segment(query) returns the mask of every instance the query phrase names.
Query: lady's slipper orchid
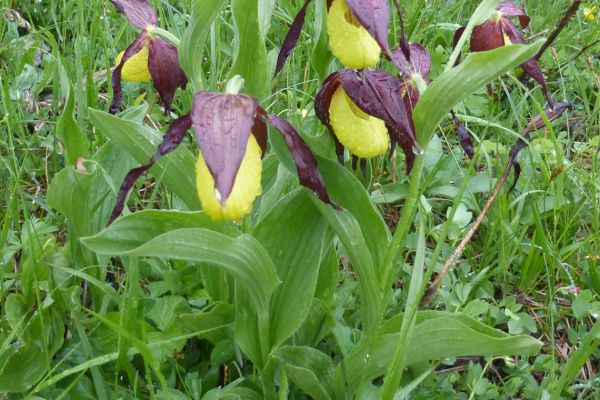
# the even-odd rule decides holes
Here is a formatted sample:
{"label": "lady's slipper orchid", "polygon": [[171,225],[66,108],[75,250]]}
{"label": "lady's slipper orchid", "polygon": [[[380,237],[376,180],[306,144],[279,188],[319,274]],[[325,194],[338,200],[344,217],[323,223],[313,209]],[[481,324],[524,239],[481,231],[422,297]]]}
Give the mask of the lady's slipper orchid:
{"label": "lady's slipper orchid", "polygon": [[276,116],[268,115],[255,98],[241,94],[199,92],[194,97],[191,111],[186,115],[172,122],[157,151],[148,163],[129,172],[121,186],[109,224],[121,214],[127,194],[137,179],[149,169],[158,159],[172,151],[180,144],[189,128],[194,128],[200,151],[196,167],[197,189],[203,209],[214,220],[239,220],[252,210],[252,204],[261,191],[260,181],[262,168],[261,157],[267,143],[266,120],[283,135],[297,167],[300,183],[314,191],[323,202],[332,204],[330,200],[313,154],[294,128],[286,121]]}
{"label": "lady's slipper orchid", "polygon": [[123,53],[117,57],[117,65],[113,73],[112,82],[114,97],[110,109],[110,113],[116,113],[120,107],[122,99],[121,80],[137,82],[145,82],[151,80],[159,94],[162,103],[166,110],[170,110],[175,90],[179,87],[185,87],[187,79],[178,62],[178,52],[174,46],[162,39],[155,37],[150,31],[157,26],[158,20],[155,10],[144,0],[111,0],[119,12],[123,13],[131,24],[142,30],[142,31]]}
{"label": "lady's slipper orchid", "polygon": [[[514,44],[524,44],[525,40],[517,28],[509,18],[512,17],[518,17],[522,28],[526,28],[529,24],[530,19],[523,10],[512,2],[503,2],[496,5],[497,15],[493,18],[474,28],[470,40],[470,48],[472,52],[487,51],[492,50],[502,46]],[[524,72],[539,83],[547,99],[549,107],[552,108],[554,103],[541,70],[535,58],[531,58],[520,65]],[[460,28],[455,35],[455,42],[457,42],[465,28]]]}
{"label": "lady's slipper orchid", "polygon": [[346,147],[353,155],[361,157],[371,157],[384,153],[388,148],[392,153],[396,143],[400,144],[404,152],[419,153],[420,149],[414,135],[414,130],[405,107],[402,90],[402,82],[397,78],[381,70],[355,70],[346,68],[327,77],[315,100],[315,111],[317,116],[339,143],[337,147],[338,157],[343,162],[343,148]]}
{"label": "lady's slipper orchid", "polygon": [[[420,97],[420,89],[418,85],[431,82],[428,76],[431,66],[431,58],[428,51],[421,45],[417,43],[411,43],[408,47],[408,52],[398,48],[392,55],[395,64],[401,72],[400,76],[403,98],[405,106],[411,125],[414,131],[413,110]],[[460,144],[469,158],[474,157],[474,148],[471,136],[469,132],[451,110],[451,115],[455,124]],[[414,155],[405,151],[407,158],[407,169],[411,170],[414,159]],[[406,58],[405,53],[409,53],[409,58]],[[403,144],[399,143],[403,149]]]}
{"label": "lady's slipper orchid", "polygon": [[[381,50],[389,57],[391,57],[387,38],[390,22],[389,4],[387,0],[327,0],[328,18],[327,29],[329,37],[329,42],[332,52],[341,62],[345,66],[351,68],[366,68],[373,67],[378,61]],[[278,58],[275,71],[275,76],[279,73],[298,41],[305,19],[307,7],[311,0],[305,0],[304,5],[296,16],[283,43]]]}

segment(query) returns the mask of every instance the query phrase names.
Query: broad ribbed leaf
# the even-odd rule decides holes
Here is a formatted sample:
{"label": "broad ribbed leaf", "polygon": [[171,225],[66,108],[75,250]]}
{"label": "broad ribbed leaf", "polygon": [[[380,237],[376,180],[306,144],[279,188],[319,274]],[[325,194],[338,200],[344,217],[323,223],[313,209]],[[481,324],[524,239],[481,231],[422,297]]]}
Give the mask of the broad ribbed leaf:
{"label": "broad ribbed leaf", "polygon": [[65,152],[65,156],[69,164],[74,165],[79,157],[87,157],[89,153],[89,142],[84,134],[78,125],[76,120],[73,115],[75,102],[73,87],[69,79],[66,71],[57,52],[55,56],[58,66],[58,74],[64,98],[64,107],[56,126],[56,133],[64,145]]}
{"label": "broad ribbed leaf", "polygon": [[506,46],[487,52],[471,54],[458,66],[444,73],[433,81],[422,95],[414,110],[413,115],[417,138],[421,147],[425,148],[437,126],[448,113],[453,108],[471,94],[494,79],[532,57],[541,46],[544,40],[540,40],[530,45],[520,45]]}
{"label": "broad ribbed leaf", "polygon": [[258,1],[238,0],[232,0],[231,7],[234,23],[234,32],[235,34],[234,45],[233,65],[229,73],[230,77],[237,75],[243,76],[245,83],[243,91],[260,99],[266,94],[271,77],[269,70],[267,59],[267,52],[265,42],[265,35],[262,31],[260,23],[259,6]]}
{"label": "broad ribbed leaf", "polygon": [[[97,110],[89,110],[91,123],[113,142],[116,146],[130,154],[140,164],[147,162],[154,153],[162,138],[162,133],[131,121],[125,120]],[[195,189],[195,179],[194,170],[195,158],[189,150],[183,147],[179,147],[168,156],[158,161],[150,171],[163,182],[167,188],[180,197],[190,210],[196,210],[200,208],[199,201]]]}
{"label": "broad ribbed leaf", "polygon": [[[494,329],[461,314],[446,312],[422,311],[417,314],[417,322],[412,335],[412,340],[406,350],[406,366],[417,365],[424,362],[452,357],[467,356],[480,356],[491,357],[495,356],[530,355],[537,353],[542,346],[541,342],[527,335],[512,336],[499,330]],[[351,355],[346,358],[337,368],[336,373],[344,376],[351,389],[355,390],[363,379],[370,380],[384,374],[390,362],[399,339],[399,333],[388,333],[398,331],[403,319],[399,316],[386,325],[384,332],[388,332],[370,343],[365,342],[355,347]]]}
{"label": "broad ribbed leaf", "polygon": [[349,255],[354,270],[358,276],[358,282],[363,304],[363,322],[367,329],[372,328],[381,300],[381,290],[378,267],[382,264],[389,241],[389,233],[383,220],[372,204],[368,195],[357,178],[342,166],[331,160],[320,158],[319,162],[326,183],[333,199],[347,210],[341,211],[336,211],[321,204],[317,205],[340,239]]}
{"label": "broad ribbed leaf", "polygon": [[332,198],[348,211],[357,221],[365,241],[368,247],[368,253],[373,257],[373,261],[376,267],[382,263],[390,240],[390,234],[387,226],[381,215],[371,201],[369,194],[367,193],[359,180],[349,171],[341,165],[329,159],[319,158],[318,160],[321,172]]}
{"label": "broad ribbed leaf", "polygon": [[301,389],[313,399],[324,399],[322,400],[341,398],[336,396],[333,381],[333,363],[330,357],[324,353],[313,348],[301,346],[284,346],[274,352],[273,357],[281,366],[289,378]]}
{"label": "broad ribbed leaf", "polygon": [[186,72],[193,86],[194,92],[198,91],[203,89],[202,80],[203,82],[203,66],[202,59],[206,42],[210,29],[212,23],[220,11],[221,11],[227,2],[220,0],[194,0],[191,7],[191,20],[181,40],[179,48],[179,58],[182,69]]}
{"label": "broad ribbed leaf", "polygon": [[108,251],[106,238],[109,237],[111,246],[110,251],[115,254],[134,250],[160,235],[177,229],[190,228],[203,228],[219,232],[231,237],[238,237],[240,233],[233,223],[216,222],[202,212],[191,212],[156,210],[145,210],[122,217],[104,230],[102,236],[87,237],[84,241],[87,247],[101,247]]}
{"label": "broad ribbed leaf", "polygon": [[305,191],[296,191],[281,200],[260,222],[253,231],[253,236],[260,242],[270,255],[276,267],[278,276],[282,282],[272,298],[270,315],[271,323],[271,346],[275,348],[294,333],[299,328],[309,312],[313,299],[323,253],[331,239],[331,234],[328,233],[328,225]]}
{"label": "broad ribbed leaf", "polygon": [[253,238],[249,235],[242,235],[234,238],[212,230],[201,228],[189,228],[172,230],[154,237],[135,247],[124,248],[121,242],[123,234],[110,227],[96,235],[82,240],[86,246],[97,253],[115,256],[131,256],[160,257],[185,260],[196,262],[203,262],[222,268],[232,275],[251,294],[253,303],[260,309],[267,309],[273,289],[279,284],[275,268],[269,256],[262,246]]}

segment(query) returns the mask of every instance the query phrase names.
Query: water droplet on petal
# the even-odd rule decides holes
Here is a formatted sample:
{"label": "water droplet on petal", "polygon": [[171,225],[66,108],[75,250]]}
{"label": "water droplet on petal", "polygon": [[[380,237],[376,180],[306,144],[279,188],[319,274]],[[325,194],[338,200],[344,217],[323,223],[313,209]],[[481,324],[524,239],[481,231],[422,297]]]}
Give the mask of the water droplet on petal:
{"label": "water droplet on petal", "polygon": [[418,155],[416,156],[422,155],[424,154],[424,150],[417,144],[415,143],[412,147],[413,154]]}

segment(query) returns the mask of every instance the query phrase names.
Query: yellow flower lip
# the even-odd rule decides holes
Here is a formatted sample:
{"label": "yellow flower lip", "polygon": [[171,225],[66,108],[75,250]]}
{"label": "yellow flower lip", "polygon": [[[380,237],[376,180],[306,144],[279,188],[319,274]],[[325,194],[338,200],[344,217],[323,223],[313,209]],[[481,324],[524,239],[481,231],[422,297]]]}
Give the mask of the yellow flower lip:
{"label": "yellow flower lip", "polygon": [[202,205],[203,210],[214,220],[223,220],[240,221],[243,217],[251,212],[253,204],[256,198],[262,191],[261,185],[262,165],[262,151],[253,134],[249,139],[244,157],[237,173],[233,187],[229,196],[225,204],[221,204],[221,194],[215,187],[214,179],[200,151],[196,165],[196,183],[198,195]]}
{"label": "yellow flower lip", "polygon": [[353,103],[341,86],[336,89],[332,97],[329,110],[330,123],[335,134],[341,144],[353,154],[359,157],[368,158],[374,157],[385,153],[388,149],[390,145],[390,139],[384,121],[369,115],[364,112]]}
{"label": "yellow flower lip", "polygon": [[583,9],[583,13],[586,19],[591,22],[595,21],[596,17],[595,15],[597,12],[597,6],[594,6],[590,8],[587,7]]}
{"label": "yellow flower lip", "polygon": [[328,22],[327,26],[331,51],[341,62],[345,66],[349,68],[369,68],[375,66],[379,60],[380,56],[380,48],[375,40],[364,27],[360,25],[346,4],[344,0],[333,0],[328,15]]}
{"label": "yellow flower lip", "polygon": [[[147,44],[137,53],[127,60],[125,62],[122,69],[121,76],[123,80],[131,82],[148,82],[153,80],[148,67],[149,50]],[[123,51],[117,55],[115,62],[116,66],[120,64],[125,51]]]}

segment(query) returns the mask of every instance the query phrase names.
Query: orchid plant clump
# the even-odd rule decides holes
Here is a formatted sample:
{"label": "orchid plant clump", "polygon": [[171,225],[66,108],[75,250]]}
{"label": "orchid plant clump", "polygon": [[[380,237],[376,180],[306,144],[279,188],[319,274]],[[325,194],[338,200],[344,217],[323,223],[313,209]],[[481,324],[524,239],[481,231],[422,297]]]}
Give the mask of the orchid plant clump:
{"label": "orchid plant clump", "polygon": [[[435,367],[435,361],[462,356],[496,357],[536,353],[542,344],[528,335],[508,335],[461,313],[419,310],[420,301],[432,297],[439,282],[433,280],[447,228],[433,251],[428,249],[423,192],[436,171],[425,170],[431,138],[442,122],[453,121],[456,140],[471,159],[478,145],[454,111],[470,95],[519,65],[539,86],[548,103],[531,120],[510,153],[505,175],[514,168],[519,173],[518,154],[533,131],[546,127],[573,106],[566,102],[556,102],[534,55],[542,43],[528,44],[511,18],[518,18],[523,29],[530,23],[524,9],[511,2],[483,1],[467,26],[455,32],[455,44],[469,42],[470,54],[458,63],[462,48],[456,47],[444,72],[437,76],[426,43],[409,42],[400,2],[384,0],[316,0],[314,13],[322,17],[327,50],[338,61],[330,62],[320,88],[309,94],[316,122],[323,124],[324,136],[298,129],[280,115],[287,113],[297,127],[294,110],[280,109],[277,95],[244,92],[244,82],[255,82],[274,72],[272,87],[274,93],[295,47],[299,45],[311,0],[304,1],[268,71],[253,71],[252,66],[243,66],[244,76],[238,75],[239,60],[256,60],[256,65],[268,65],[266,7],[254,1],[194,0],[185,41],[160,28],[156,11],[147,0],[109,0],[140,33],[115,62],[112,78],[113,98],[108,113],[90,112],[99,129],[121,126],[119,133],[137,135],[134,139],[111,137],[125,144],[141,165],[128,171],[115,193],[107,194],[112,209],[104,229],[81,240],[94,253],[120,257],[135,266],[139,256],[175,259],[202,272],[197,287],[187,293],[204,297],[182,305],[181,322],[168,350],[185,354],[185,340],[205,340],[224,352],[210,357],[220,381],[201,389],[206,398],[287,398],[289,393],[300,393],[317,399],[372,398],[402,398],[402,387],[416,387]],[[407,184],[399,219],[391,230],[355,172],[345,166],[345,160],[394,159],[397,145],[404,155]],[[236,33],[233,48],[226,51],[234,65],[230,74],[216,82],[190,73],[187,61],[202,62],[204,48],[193,43],[217,34],[213,25],[227,3]],[[152,82],[160,97],[168,126],[157,147],[146,135],[158,132],[127,119],[123,109],[122,81]],[[131,188],[149,170],[185,200],[169,211],[147,210],[122,216]],[[350,271],[360,310],[355,316],[337,315],[333,309],[342,270]],[[163,274],[171,280],[161,293],[174,293],[185,280],[176,267]],[[149,364],[165,392],[169,382],[161,377],[160,355]],[[188,102],[174,103],[187,111],[172,119],[172,104],[187,89]],[[183,143],[190,128],[194,133],[198,150],[194,156]],[[500,178],[490,205],[507,178]],[[402,297],[401,313],[390,305]],[[424,368],[430,371],[420,379],[413,373]],[[403,375],[408,369],[416,384],[410,384]],[[400,285],[398,277],[406,269],[410,274]],[[393,20],[398,20],[399,32],[390,32]],[[199,204],[185,196],[192,190]],[[252,49],[242,34],[253,38]],[[448,214],[451,221],[460,201]],[[181,176],[168,175],[176,167]],[[294,175],[304,189],[297,190]]]}

